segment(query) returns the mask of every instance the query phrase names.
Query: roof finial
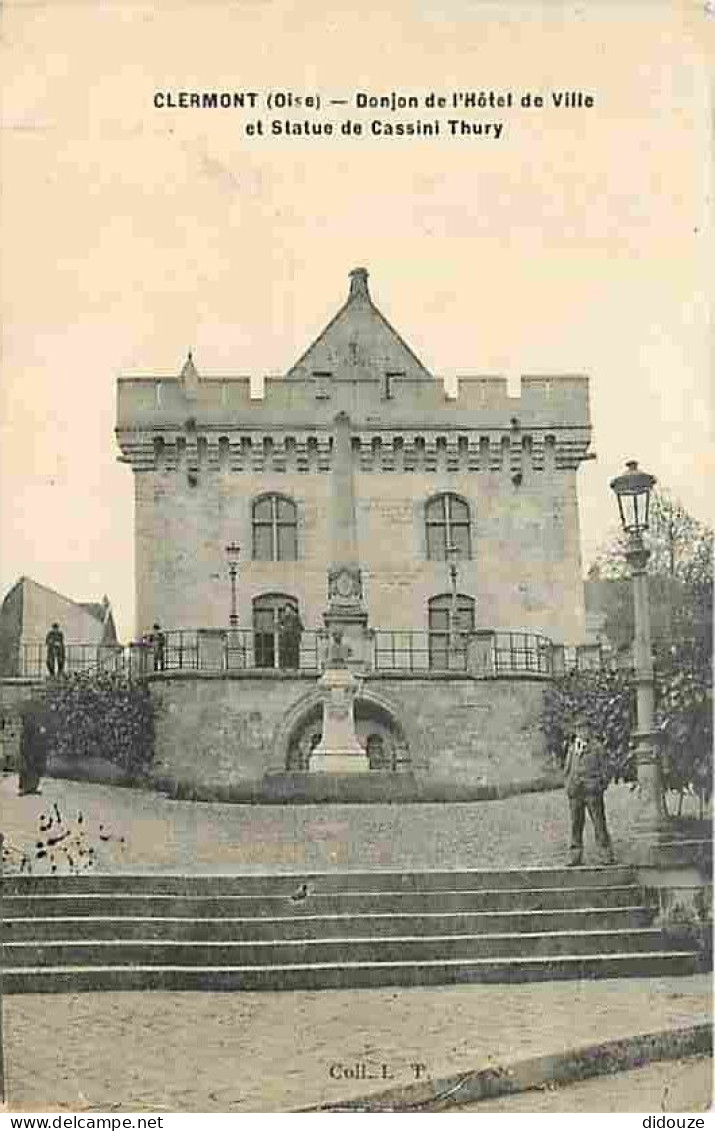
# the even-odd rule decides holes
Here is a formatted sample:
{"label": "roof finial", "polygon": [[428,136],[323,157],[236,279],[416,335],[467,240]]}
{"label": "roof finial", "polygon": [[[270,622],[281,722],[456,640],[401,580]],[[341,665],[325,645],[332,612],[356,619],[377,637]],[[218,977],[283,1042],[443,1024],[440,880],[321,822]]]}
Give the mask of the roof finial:
{"label": "roof finial", "polygon": [[180,379],[187,394],[192,395],[196,390],[198,386],[199,378],[193,359],[192,350],[188,350],[187,358],[181,370]]}
{"label": "roof finial", "polygon": [[357,267],[350,271],[349,275],[350,279],[350,284],[349,299],[360,297],[370,299],[368,288],[368,272],[366,268],[362,267]]}

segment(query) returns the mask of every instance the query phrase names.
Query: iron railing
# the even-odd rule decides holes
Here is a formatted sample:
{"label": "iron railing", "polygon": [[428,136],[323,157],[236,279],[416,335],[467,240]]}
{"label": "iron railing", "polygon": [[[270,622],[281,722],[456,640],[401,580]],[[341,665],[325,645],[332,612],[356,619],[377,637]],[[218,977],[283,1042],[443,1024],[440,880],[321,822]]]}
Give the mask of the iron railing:
{"label": "iron railing", "polygon": [[[119,672],[124,670],[127,660],[126,647],[119,645],[68,644],[65,649],[64,669],[65,673],[92,673],[100,671]],[[39,678],[48,674],[46,659],[47,651],[44,642],[23,643],[19,651],[17,671],[12,673],[24,678]]]}
{"label": "iron railing", "polygon": [[[261,631],[242,629],[167,630],[158,640],[150,638],[126,646],[70,644],[66,648],[64,673],[123,672],[132,676],[181,671],[297,671],[318,674],[323,668],[327,639],[325,630],[306,630],[289,638],[278,631]],[[467,633],[457,633],[380,629],[371,631],[371,654],[367,658],[367,667],[379,673],[432,674],[466,673],[478,678],[531,676],[547,678],[567,671],[597,669],[609,665],[610,657],[598,646],[563,647],[536,633],[486,630]],[[45,643],[25,643],[20,648],[17,670],[5,673],[36,679],[47,675]]]}
{"label": "iron railing", "polygon": [[374,669],[382,672],[437,673],[462,672],[484,677],[528,674],[548,677],[553,674],[552,661],[553,647],[549,639],[537,634],[518,632],[493,632],[489,631],[449,634],[445,632],[433,632],[375,630],[374,635]]}
{"label": "iron railing", "polygon": [[165,632],[163,648],[151,643],[139,647],[145,649],[145,662],[151,670],[218,670],[276,670],[318,672],[321,665],[320,631],[307,630],[287,638],[278,631],[257,631],[250,629],[231,629],[226,630],[178,630]]}

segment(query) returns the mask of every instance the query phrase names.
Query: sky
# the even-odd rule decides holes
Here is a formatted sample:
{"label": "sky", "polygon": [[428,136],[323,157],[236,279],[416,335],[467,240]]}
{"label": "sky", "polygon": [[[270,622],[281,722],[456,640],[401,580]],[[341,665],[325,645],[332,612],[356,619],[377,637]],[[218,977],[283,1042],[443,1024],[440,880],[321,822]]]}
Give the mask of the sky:
{"label": "sky", "polygon": [[[119,464],[113,433],[118,374],[177,374],[189,348],[203,374],[285,373],[345,299],[349,269],[368,266],[373,299],[434,374],[503,374],[516,393],[520,374],[588,373],[597,460],[583,465],[579,477],[584,568],[614,528],[616,508],[607,483],[634,457],[701,519],[713,521],[713,357],[709,315],[713,276],[712,64],[715,29],[713,6],[692,0],[511,0],[395,0],[375,8],[292,0],[4,0],[0,13],[0,593],[24,573],[81,601],[111,596],[122,637],[133,633],[133,488],[130,468]],[[502,137],[250,137],[246,124],[287,117],[283,111],[155,109],[154,93],[228,90],[320,95],[323,107],[311,121],[430,120],[435,112],[357,111],[354,95],[467,91],[546,95],[545,108],[484,109],[460,115],[471,122],[503,122]],[[591,109],[555,109],[549,91],[585,91],[595,99]],[[327,107],[329,98],[347,99],[348,107]]]}

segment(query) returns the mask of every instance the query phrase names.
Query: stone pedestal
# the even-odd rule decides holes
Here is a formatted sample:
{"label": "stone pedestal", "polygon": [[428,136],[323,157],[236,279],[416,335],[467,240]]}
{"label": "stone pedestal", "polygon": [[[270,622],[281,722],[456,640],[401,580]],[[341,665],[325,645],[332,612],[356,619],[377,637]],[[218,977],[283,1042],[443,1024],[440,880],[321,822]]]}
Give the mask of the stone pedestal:
{"label": "stone pedestal", "polygon": [[200,670],[221,670],[225,667],[226,649],[226,631],[221,629],[197,629],[198,665]]}
{"label": "stone pedestal", "polygon": [[368,632],[366,611],[359,609],[342,609],[333,603],[323,615],[329,641],[336,630],[340,632],[346,661],[352,670],[364,670],[372,666],[372,642]]}
{"label": "stone pedestal", "polygon": [[356,737],[354,717],[354,702],[359,686],[359,681],[346,666],[342,667],[329,666],[318,682],[323,698],[323,733],[321,741],[311,754],[309,761],[309,772],[314,772],[343,774],[369,772],[369,759]]}
{"label": "stone pedestal", "polygon": [[551,649],[551,675],[558,676],[564,675],[566,670],[565,649],[563,645],[559,644],[552,644]]}
{"label": "stone pedestal", "polygon": [[467,670],[473,675],[479,678],[486,678],[495,674],[495,632],[491,630],[476,630],[470,636],[467,646]]}

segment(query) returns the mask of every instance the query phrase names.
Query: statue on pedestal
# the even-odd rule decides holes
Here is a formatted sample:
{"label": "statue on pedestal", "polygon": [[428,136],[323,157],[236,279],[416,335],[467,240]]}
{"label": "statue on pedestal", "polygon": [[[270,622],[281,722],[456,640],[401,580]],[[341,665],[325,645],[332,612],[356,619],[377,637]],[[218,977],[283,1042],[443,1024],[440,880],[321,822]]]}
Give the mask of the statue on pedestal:
{"label": "statue on pedestal", "polygon": [[323,699],[323,731],[321,740],[310,754],[309,763],[310,772],[344,773],[367,772],[370,768],[368,756],[356,737],[354,715],[354,702],[360,687],[360,681],[348,668],[348,650],[343,640],[343,632],[336,628],[331,634],[326,661],[326,668],[318,683]]}

